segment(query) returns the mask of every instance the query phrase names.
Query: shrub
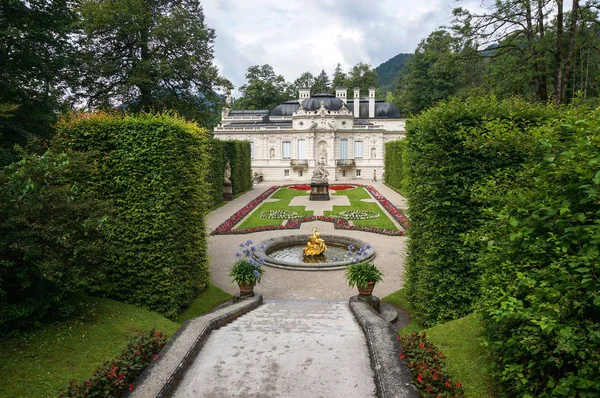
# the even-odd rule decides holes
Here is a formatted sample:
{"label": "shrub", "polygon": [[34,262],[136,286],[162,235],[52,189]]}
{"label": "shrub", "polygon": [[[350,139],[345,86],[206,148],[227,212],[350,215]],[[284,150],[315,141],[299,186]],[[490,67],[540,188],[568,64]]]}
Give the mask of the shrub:
{"label": "shrub", "polygon": [[117,356],[96,369],[91,378],[81,383],[73,379],[66,388],[59,393],[59,397],[120,396],[125,392],[133,390],[138,377],[145,368],[153,361],[157,359],[160,351],[166,343],[167,337],[163,333],[153,330],[148,333],[137,332],[126,348]]}
{"label": "shrub", "polygon": [[420,334],[415,331],[410,334],[400,335],[398,338],[401,344],[403,352],[400,356],[406,363],[416,383],[415,384],[422,397],[464,397],[464,392],[462,383],[453,381],[446,368],[446,359],[440,350],[427,340],[425,331]]}
{"label": "shrub", "polygon": [[479,295],[480,269],[474,266],[475,253],[463,244],[463,236],[479,226],[482,204],[476,202],[472,197],[474,186],[488,176],[503,170],[516,170],[531,155],[533,138],[527,130],[554,117],[558,110],[540,105],[532,105],[519,101],[509,101],[499,102],[493,99],[455,100],[442,104],[425,112],[407,123],[408,157],[411,183],[408,197],[411,217],[406,270],[406,289],[408,298],[415,308],[416,318],[424,325],[432,325],[464,316],[473,311],[473,306]]}
{"label": "shrub", "polygon": [[208,142],[208,151],[211,155],[206,177],[208,198],[207,208],[211,208],[218,204],[223,202],[223,188],[225,163],[223,150],[223,143],[225,142],[215,139],[210,139]]}
{"label": "shrub", "polygon": [[109,202],[98,199],[88,188],[88,182],[95,172],[86,155],[81,153],[59,153],[48,151],[40,156],[23,154],[20,161],[9,166],[0,172],[0,331],[4,332],[31,327],[43,321],[65,318],[79,311],[80,295],[102,279],[102,260],[106,246],[103,241],[104,223],[110,212]]}
{"label": "shrub", "polygon": [[99,287],[102,293],[121,301],[148,307],[169,317],[175,317],[180,309],[191,302],[208,284],[208,265],[204,226],[204,213],[208,204],[206,176],[209,160],[208,133],[196,125],[174,116],[145,114],[133,116],[100,113],[84,114],[62,119],[57,126],[58,132],[54,145],[68,150],[95,151],[94,162],[99,166],[99,172],[91,182],[94,190],[115,203],[117,217],[107,224],[107,239],[112,248],[106,259],[106,280]]}
{"label": "shrub", "polygon": [[482,296],[479,306],[484,322],[486,342],[492,350],[493,374],[499,378],[505,395],[517,397],[554,397],[561,396],[600,397],[600,266],[598,246],[600,239],[600,111],[571,110],[564,112],[561,119],[529,132],[536,140],[536,150],[519,172],[504,172],[482,182],[475,192],[475,198],[486,206],[485,222],[468,240],[481,248],[476,264],[482,272]]}
{"label": "shrub", "polygon": [[385,183],[397,189],[406,195],[409,187],[410,176],[408,156],[407,150],[408,146],[408,139],[402,139],[400,140],[387,142],[385,145],[385,157],[384,161],[385,175]]}
{"label": "shrub", "polygon": [[265,263],[263,257],[257,261],[253,255],[255,248],[252,241],[250,240],[238,245],[242,250],[234,255],[238,260],[232,265],[229,277],[231,277],[233,282],[240,284],[242,283],[251,284],[260,283],[264,270],[261,265]]}
{"label": "shrub", "polygon": [[[223,141],[223,145],[224,165],[229,160],[232,172],[231,178],[233,195],[244,192],[252,188],[252,177],[250,153],[250,143],[247,141],[232,140],[230,141]],[[223,167],[222,174],[224,171]]]}

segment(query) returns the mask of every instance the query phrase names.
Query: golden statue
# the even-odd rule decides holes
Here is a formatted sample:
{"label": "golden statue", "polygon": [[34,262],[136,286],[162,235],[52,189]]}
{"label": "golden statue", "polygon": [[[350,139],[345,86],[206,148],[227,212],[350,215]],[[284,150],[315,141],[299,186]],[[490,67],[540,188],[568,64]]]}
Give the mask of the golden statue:
{"label": "golden statue", "polygon": [[303,250],[304,256],[317,256],[323,254],[327,250],[327,246],[321,236],[320,232],[317,231],[317,226],[313,227],[313,232],[311,236],[309,236],[310,241],[306,243],[308,244]]}

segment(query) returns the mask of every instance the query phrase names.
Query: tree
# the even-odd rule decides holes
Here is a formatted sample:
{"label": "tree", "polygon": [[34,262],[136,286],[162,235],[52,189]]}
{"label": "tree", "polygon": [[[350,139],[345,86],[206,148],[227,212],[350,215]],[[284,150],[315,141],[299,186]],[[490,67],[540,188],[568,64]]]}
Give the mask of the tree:
{"label": "tree", "polygon": [[449,98],[456,93],[465,84],[464,64],[458,55],[459,43],[446,31],[441,29],[431,33],[427,38],[421,41],[414,55],[407,64],[407,74],[401,79],[397,92],[397,104],[402,111],[415,114],[431,106],[438,101]]}
{"label": "tree", "polygon": [[[474,42],[482,49],[494,45],[493,57],[501,57],[508,55],[518,58],[521,64],[527,65],[530,70],[531,83],[535,86],[535,97],[537,101],[547,101],[551,92],[555,103],[560,104],[568,101],[567,94],[574,59],[579,28],[585,20],[584,15],[591,15],[597,23],[597,15],[590,11],[599,7],[595,0],[589,0],[582,7],[579,0],[572,0],[570,12],[564,13],[563,0],[538,0],[534,2],[530,0],[507,1],[499,0],[482,13],[472,13],[461,8],[454,9],[456,32]],[[549,88],[553,83],[553,90]],[[565,22],[568,26],[565,30]]]}
{"label": "tree", "polygon": [[240,87],[241,96],[234,102],[234,109],[270,109],[285,101],[295,98],[295,94],[290,86],[281,75],[276,75],[271,65],[267,64],[260,66],[258,65],[250,66],[246,74],[246,78],[248,83]]}
{"label": "tree", "polygon": [[326,93],[330,91],[331,87],[331,83],[327,74],[323,69],[317,77],[316,77],[312,88],[312,92],[315,94],[322,93]]}
{"label": "tree", "polygon": [[185,117],[195,119],[205,125],[215,123],[214,116],[220,108],[220,99],[213,90],[220,85],[232,86],[227,81],[219,77],[217,69],[212,63],[213,57],[214,30],[206,26],[200,0],[83,0],[79,9],[82,19],[82,33],[78,41],[81,52],[81,73],[79,97],[85,99],[90,107],[108,108],[118,106],[123,106],[133,111],[175,109]]}
{"label": "tree", "polygon": [[308,71],[303,73],[302,73],[300,77],[294,81],[292,85],[295,92],[296,91],[301,88],[308,88],[312,90],[313,87],[315,83],[315,79],[313,75],[309,72]]}
{"label": "tree", "polygon": [[77,17],[72,10],[72,2],[68,0],[55,1],[43,0],[7,0],[0,3],[0,167],[15,160],[15,154],[12,150],[14,144],[25,144],[31,136],[49,137],[54,133],[51,124],[57,119],[62,89],[67,78],[65,72],[70,62],[73,48],[68,36]]}
{"label": "tree", "polygon": [[331,85],[331,89],[334,94],[335,94],[335,88],[337,87],[341,87],[346,86],[347,81],[347,77],[342,68],[340,64],[341,63],[338,63],[334,71]]}
{"label": "tree", "polygon": [[368,92],[368,89],[372,87],[377,87],[379,82],[379,78],[376,71],[370,67],[370,65],[360,62],[349,71],[347,79],[346,84],[349,89],[352,89],[356,87],[360,88],[362,94]]}

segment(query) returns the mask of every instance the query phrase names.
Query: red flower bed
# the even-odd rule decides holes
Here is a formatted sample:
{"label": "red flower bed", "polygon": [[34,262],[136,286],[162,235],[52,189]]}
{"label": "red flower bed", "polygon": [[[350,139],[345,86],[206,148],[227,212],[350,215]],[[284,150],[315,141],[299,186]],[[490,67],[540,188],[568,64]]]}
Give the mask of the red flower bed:
{"label": "red flower bed", "polygon": [[357,188],[355,187],[357,186],[353,185],[337,184],[335,185],[329,185],[329,188],[333,190],[338,191],[352,189]]}
{"label": "red flower bed", "polygon": [[296,185],[292,185],[286,186],[290,189],[299,190],[311,190],[311,189],[310,185],[302,184],[297,184]]}
{"label": "red flower bed", "polygon": [[446,366],[446,359],[443,354],[431,343],[426,338],[426,334],[414,333],[402,335],[398,337],[402,346],[403,352],[400,356],[406,363],[413,377],[416,381],[415,385],[421,394],[421,396],[428,397],[464,397],[464,392],[462,383],[453,381],[448,372]]}

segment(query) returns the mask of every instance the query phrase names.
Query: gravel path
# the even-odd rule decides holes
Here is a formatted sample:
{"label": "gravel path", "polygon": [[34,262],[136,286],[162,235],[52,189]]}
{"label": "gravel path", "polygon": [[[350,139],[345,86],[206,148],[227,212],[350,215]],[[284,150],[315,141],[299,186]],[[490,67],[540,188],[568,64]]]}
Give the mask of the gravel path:
{"label": "gravel path", "polygon": [[[310,235],[314,226],[318,226],[320,233],[341,235],[361,239],[372,244],[376,251],[375,264],[384,272],[384,281],[377,284],[374,294],[383,297],[402,288],[406,245],[406,237],[395,237],[357,231],[335,230],[332,223],[322,222],[303,223],[299,230],[289,230],[269,231],[240,235],[220,235],[208,237],[211,277],[213,284],[232,294],[238,292],[238,288],[228,277],[230,266],[234,262],[239,243],[250,239],[256,244],[264,240],[284,235],[301,234]],[[355,288],[350,288],[346,284],[343,270],[333,271],[295,271],[267,267],[262,282],[254,289],[268,299],[285,300],[344,301],[356,293]],[[210,213],[207,218],[207,232],[211,231],[242,207],[274,185],[283,185],[290,182],[261,182],[252,190]],[[380,182],[373,182],[372,185],[393,204],[400,208],[406,208],[406,200],[400,195]],[[354,183],[369,184],[369,181],[354,181]]]}

